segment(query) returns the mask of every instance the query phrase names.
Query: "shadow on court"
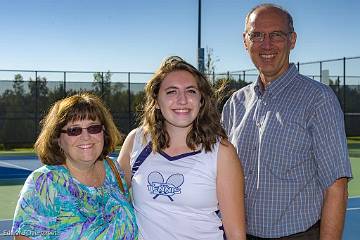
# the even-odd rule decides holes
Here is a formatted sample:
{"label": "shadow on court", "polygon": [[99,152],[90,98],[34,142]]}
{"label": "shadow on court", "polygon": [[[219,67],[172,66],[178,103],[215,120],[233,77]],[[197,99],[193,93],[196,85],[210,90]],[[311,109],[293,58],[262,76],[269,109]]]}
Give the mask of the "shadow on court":
{"label": "shadow on court", "polygon": [[31,172],[30,170],[21,169],[17,168],[4,167],[0,167],[0,181],[4,181],[8,180],[11,181],[17,179],[26,179],[27,177]]}

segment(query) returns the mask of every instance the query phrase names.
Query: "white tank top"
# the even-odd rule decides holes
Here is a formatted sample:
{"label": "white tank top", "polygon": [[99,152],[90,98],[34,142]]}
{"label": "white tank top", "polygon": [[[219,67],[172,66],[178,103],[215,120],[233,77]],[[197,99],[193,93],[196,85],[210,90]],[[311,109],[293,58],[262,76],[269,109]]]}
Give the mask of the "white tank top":
{"label": "white tank top", "polygon": [[197,240],[201,239],[212,240],[223,239],[223,231],[218,228],[223,224],[217,214],[218,208],[218,203],[216,190],[217,156],[219,145],[219,141],[215,144],[212,152],[199,151],[187,153],[172,157],[163,152],[159,153],[152,152],[151,148],[151,144],[149,140],[143,145],[142,132],[139,127],[136,131],[130,163],[133,173],[132,183],[133,202],[134,206],[140,233],[140,239],[149,240],[169,240],[176,239],[183,240],[192,239]]}

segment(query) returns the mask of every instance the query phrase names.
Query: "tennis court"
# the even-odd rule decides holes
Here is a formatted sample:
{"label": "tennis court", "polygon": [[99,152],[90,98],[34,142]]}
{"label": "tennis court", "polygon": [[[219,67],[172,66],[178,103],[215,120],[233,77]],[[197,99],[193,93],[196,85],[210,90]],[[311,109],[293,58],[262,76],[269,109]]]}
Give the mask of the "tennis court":
{"label": "tennis court", "polygon": [[[29,173],[35,169],[41,166],[41,164],[36,156],[12,156],[8,157],[4,156],[0,156],[0,234],[0,239],[8,240],[12,239],[10,233],[12,222],[12,218],[16,204],[18,194],[22,186],[24,180]],[[346,216],[345,227],[343,239],[346,240],[354,240],[359,239],[360,233],[360,229],[359,225],[360,219],[360,195],[357,190],[351,190],[352,186],[359,185],[355,182],[350,182],[350,194],[353,193],[358,194],[358,196],[350,196],[349,198]],[[352,158],[353,167],[358,165],[360,162],[360,158]],[[358,168],[355,167],[354,176],[356,173]]]}

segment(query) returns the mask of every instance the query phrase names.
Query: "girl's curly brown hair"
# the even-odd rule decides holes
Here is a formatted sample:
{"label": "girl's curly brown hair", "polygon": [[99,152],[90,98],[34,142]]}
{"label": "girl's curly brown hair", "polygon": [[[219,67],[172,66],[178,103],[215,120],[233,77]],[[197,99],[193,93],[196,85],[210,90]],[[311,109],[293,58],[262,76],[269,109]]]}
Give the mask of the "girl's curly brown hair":
{"label": "girl's curly brown hair", "polygon": [[168,147],[170,142],[169,135],[165,127],[165,120],[160,110],[156,108],[157,104],[157,99],[161,83],[168,74],[175,71],[187,71],[195,77],[201,96],[201,106],[198,115],[192,124],[192,128],[188,134],[186,141],[187,145],[190,149],[195,150],[197,146],[201,146],[206,152],[212,150],[212,146],[220,139],[227,139],[226,134],[221,124],[220,118],[220,114],[217,107],[217,101],[214,90],[204,75],[193,66],[177,56],[171,56],[166,59],[147,84],[145,88],[146,100],[143,110],[141,119],[141,123],[144,133],[144,139],[148,134],[151,138],[153,151],[157,152]]}

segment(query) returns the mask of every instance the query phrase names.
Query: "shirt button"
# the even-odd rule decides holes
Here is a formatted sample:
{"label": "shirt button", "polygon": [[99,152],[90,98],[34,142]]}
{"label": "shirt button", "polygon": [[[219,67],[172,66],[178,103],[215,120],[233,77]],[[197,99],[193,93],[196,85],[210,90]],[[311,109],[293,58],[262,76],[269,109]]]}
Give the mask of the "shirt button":
{"label": "shirt button", "polygon": [[268,104],[265,102],[263,102],[263,105],[266,106]]}

